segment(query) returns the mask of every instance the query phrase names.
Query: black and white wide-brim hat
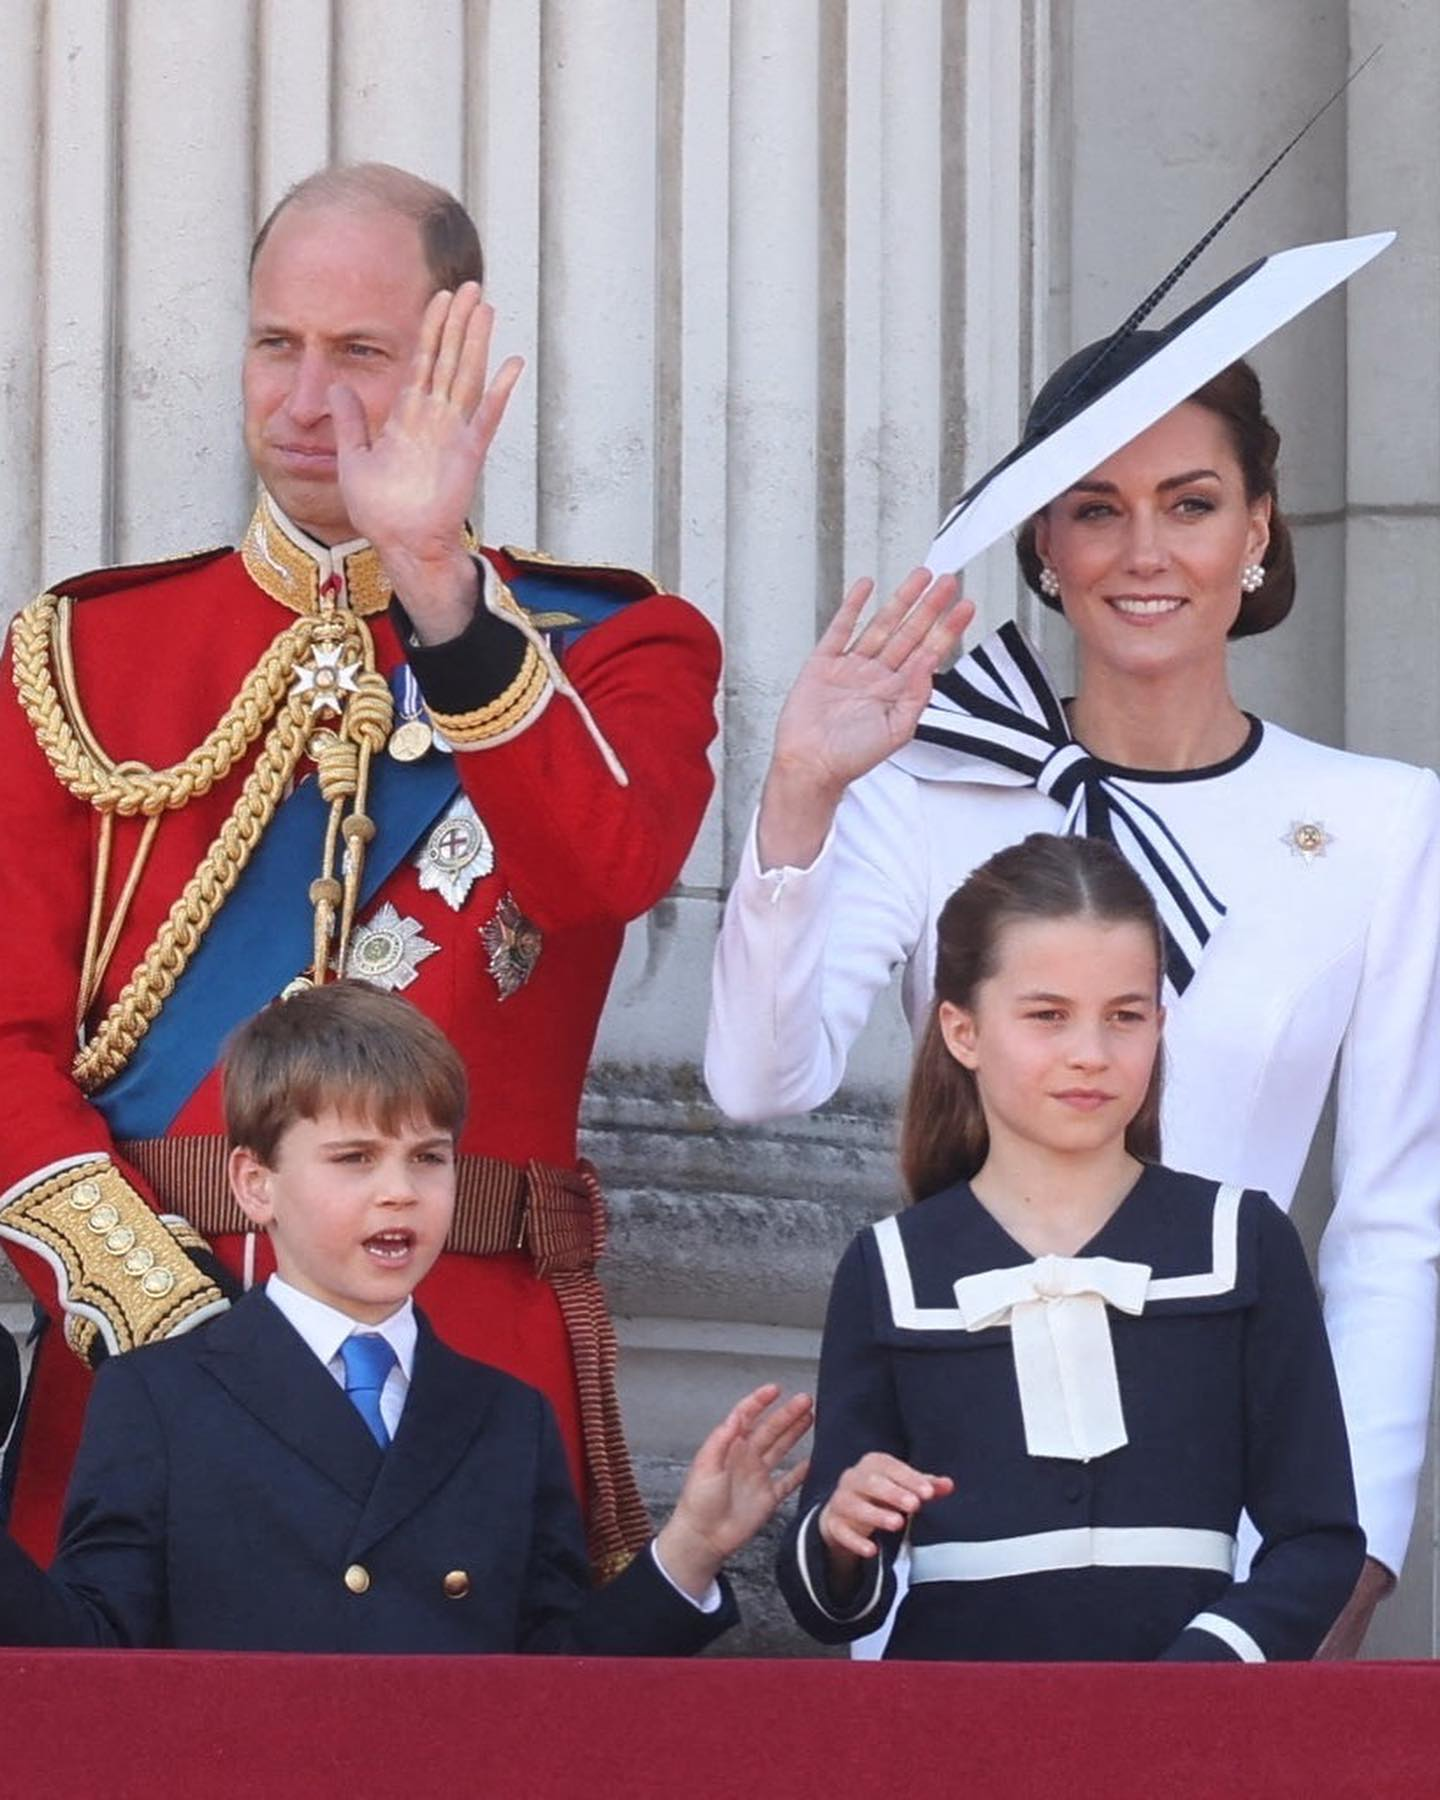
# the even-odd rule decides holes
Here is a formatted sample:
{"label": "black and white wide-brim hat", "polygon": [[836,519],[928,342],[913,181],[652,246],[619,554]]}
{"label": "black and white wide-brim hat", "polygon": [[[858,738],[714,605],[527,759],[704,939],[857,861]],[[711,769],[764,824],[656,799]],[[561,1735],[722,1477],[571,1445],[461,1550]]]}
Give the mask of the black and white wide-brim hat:
{"label": "black and white wide-brim hat", "polygon": [[1303,246],[1272,254],[1238,272],[1160,330],[1139,330],[1129,321],[1110,339],[1071,358],[1052,375],[1036,397],[1021,443],[965,493],[941,526],[924,563],[936,574],[958,571],[1191,396],[1207,382],[1367,264],[1394,240],[1395,232],[1387,232]]}

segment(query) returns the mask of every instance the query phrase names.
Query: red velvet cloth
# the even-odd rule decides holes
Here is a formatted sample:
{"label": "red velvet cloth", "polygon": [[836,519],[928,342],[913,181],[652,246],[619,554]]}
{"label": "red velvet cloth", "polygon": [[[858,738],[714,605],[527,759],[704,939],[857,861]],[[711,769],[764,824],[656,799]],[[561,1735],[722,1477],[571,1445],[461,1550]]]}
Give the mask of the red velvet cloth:
{"label": "red velvet cloth", "polygon": [[8,1651],[0,1654],[6,1726],[0,1791],[59,1800],[120,1800],[182,1790],[221,1800],[449,1794],[524,1795],[526,1800],[689,1800],[832,1800],[1095,1796],[1108,1800],[1210,1800],[1229,1795],[1400,1800],[1440,1792],[1440,1664],[1422,1663],[1243,1666],[967,1665],[715,1660],[690,1663],[501,1658],[404,1659]]}

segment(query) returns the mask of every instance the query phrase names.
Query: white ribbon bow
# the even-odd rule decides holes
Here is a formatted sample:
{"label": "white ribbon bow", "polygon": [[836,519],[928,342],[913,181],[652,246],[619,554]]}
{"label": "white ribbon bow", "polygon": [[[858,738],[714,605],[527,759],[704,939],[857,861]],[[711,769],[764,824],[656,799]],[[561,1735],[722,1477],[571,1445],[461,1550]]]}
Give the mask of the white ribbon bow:
{"label": "white ribbon bow", "polygon": [[1009,1324],[1028,1452],[1032,1455],[1088,1461],[1125,1445],[1127,1438],[1106,1305],[1135,1316],[1142,1312],[1151,1275],[1150,1266],[1100,1257],[1068,1258],[1047,1255],[1031,1263],[970,1275],[954,1283],[957,1304],[967,1332]]}

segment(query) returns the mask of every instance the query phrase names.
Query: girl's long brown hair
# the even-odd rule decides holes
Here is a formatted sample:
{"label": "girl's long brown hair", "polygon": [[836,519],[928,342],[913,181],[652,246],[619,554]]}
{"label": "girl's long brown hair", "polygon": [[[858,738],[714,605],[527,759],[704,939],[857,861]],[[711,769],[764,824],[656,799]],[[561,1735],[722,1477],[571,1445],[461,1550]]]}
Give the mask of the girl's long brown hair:
{"label": "girl's long brown hair", "polygon": [[[903,1178],[914,1201],[978,1174],[989,1152],[989,1136],[975,1075],[952,1056],[942,1037],[938,1014],[942,1001],[972,1011],[980,984],[996,973],[1003,930],[1013,922],[1089,918],[1108,924],[1135,923],[1150,934],[1155,945],[1157,999],[1163,965],[1162,931],[1154,903],[1141,878],[1113,845],[1096,839],[1035,834],[989,858],[949,897],[938,919],[935,994],[913,1067],[904,1110],[900,1152]],[[1125,1131],[1125,1145],[1130,1154],[1145,1162],[1159,1161],[1163,1052],[1158,1050],[1144,1101]]]}

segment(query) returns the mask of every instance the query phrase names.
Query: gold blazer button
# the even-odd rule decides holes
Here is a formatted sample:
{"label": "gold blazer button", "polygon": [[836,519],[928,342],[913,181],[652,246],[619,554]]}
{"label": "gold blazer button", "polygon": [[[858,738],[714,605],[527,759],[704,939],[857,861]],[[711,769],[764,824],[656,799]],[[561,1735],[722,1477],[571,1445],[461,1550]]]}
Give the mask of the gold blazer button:
{"label": "gold blazer button", "polygon": [[453,1599],[464,1598],[470,1591],[470,1578],[466,1570],[452,1570],[444,1576],[442,1586],[446,1596]]}
{"label": "gold blazer button", "polygon": [[343,1579],[348,1591],[357,1595],[367,1592],[371,1584],[370,1574],[364,1566],[359,1564],[352,1564],[345,1570]]}

